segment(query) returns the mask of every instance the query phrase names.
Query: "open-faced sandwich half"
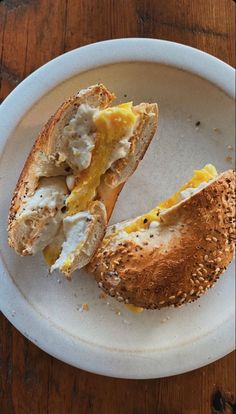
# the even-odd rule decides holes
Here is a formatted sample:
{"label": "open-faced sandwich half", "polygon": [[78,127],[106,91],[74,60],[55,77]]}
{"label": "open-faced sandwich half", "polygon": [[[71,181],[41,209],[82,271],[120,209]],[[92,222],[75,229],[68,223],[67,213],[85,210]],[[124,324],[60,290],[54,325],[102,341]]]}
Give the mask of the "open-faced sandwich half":
{"label": "open-faced sandwich half", "polygon": [[173,305],[177,306],[195,300],[206,291],[211,288],[233,258],[235,233],[235,173],[231,170],[218,175],[216,169],[211,165],[207,165],[201,170],[196,170],[192,178],[177,192],[148,213],[134,219],[117,224],[108,228],[103,242],[89,266],[89,270],[94,272],[99,287],[119,301],[142,308],[153,309]]}
{"label": "open-faced sandwich half", "polygon": [[42,251],[51,270],[58,269],[69,277],[73,271],[86,265],[90,260],[104,235],[105,229],[118,195],[124,183],[133,172],[142,158],[155,132],[157,125],[157,105],[145,103],[135,106],[130,102],[111,107],[111,102],[116,97],[101,84],[97,84],[81,91],[75,96],[63,103],[48,122],[39,135],[26,162],[17,184],[11,204],[8,225],[8,238],[10,246],[21,255],[30,255]]}

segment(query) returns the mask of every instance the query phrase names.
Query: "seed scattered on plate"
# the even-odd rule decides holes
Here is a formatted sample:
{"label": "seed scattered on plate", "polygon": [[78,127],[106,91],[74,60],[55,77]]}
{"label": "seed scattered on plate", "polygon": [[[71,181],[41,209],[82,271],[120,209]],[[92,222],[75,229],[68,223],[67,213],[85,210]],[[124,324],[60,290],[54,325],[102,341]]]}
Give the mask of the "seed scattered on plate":
{"label": "seed scattered on plate", "polygon": [[226,156],[225,159],[225,161],[230,162],[233,160],[232,156]]}
{"label": "seed scattered on plate", "polygon": [[89,311],[89,305],[86,303],[84,303],[78,308],[79,312],[88,311]]}
{"label": "seed scattered on plate", "polygon": [[104,292],[103,292],[99,294],[99,298],[101,299],[105,299],[107,296],[108,295]]}
{"label": "seed scattered on plate", "polygon": [[223,131],[219,130],[221,129],[216,127],[214,129],[213,127],[213,132],[219,134]]}

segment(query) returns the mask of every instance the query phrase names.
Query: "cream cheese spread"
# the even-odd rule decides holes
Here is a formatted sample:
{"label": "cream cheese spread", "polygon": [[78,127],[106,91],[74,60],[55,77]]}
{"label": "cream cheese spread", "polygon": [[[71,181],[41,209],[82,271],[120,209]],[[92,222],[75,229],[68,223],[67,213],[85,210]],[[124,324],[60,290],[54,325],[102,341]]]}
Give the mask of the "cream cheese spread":
{"label": "cream cheese spread", "polygon": [[65,240],[62,245],[62,250],[60,256],[52,266],[51,271],[58,269],[63,266],[64,262],[69,258],[71,254],[73,254],[82,242],[86,240],[87,230],[90,222],[93,216],[87,211],[83,211],[70,216],[65,217],[63,221],[63,231]]}
{"label": "cream cheese spread", "polygon": [[95,128],[93,120],[94,116],[100,111],[96,108],[92,107],[87,104],[81,104],[78,109],[76,113],[70,120],[68,124],[63,129],[62,135],[62,139],[64,143],[63,147],[63,151],[66,155],[66,159],[70,166],[74,169],[81,171],[87,168],[91,164],[92,151],[95,145],[95,134],[94,132]]}

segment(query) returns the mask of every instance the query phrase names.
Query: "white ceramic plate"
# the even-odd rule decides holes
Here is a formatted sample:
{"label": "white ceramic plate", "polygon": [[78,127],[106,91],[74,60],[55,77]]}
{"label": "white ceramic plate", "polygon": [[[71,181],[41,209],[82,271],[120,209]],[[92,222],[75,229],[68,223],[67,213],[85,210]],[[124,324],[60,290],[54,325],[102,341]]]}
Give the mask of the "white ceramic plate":
{"label": "white ceramic plate", "polygon": [[[211,162],[221,171],[232,167],[233,151],[228,146],[234,146],[234,72],[231,67],[211,56],[189,47],[165,41],[141,39],[124,39],[93,44],[70,52],[50,62],[35,72],[16,88],[0,107],[0,145],[2,153],[0,164],[0,230],[1,238],[0,303],[2,312],[26,337],[50,354],[70,364],[96,373],[125,378],[151,378],[171,375],[191,370],[213,361],[232,351],[234,347],[234,277],[232,264],[212,290],[196,302],[177,309],[170,308],[159,311],[146,311],[140,315],[133,314],[112,299],[99,299],[100,292],[91,276],[82,271],[75,273],[70,284],[57,273],[49,277],[41,256],[22,258],[16,255],[7,245],[6,223],[9,204],[16,181],[30,148],[42,126],[62,101],[78,90],[101,80],[116,93],[119,101],[157,101],[160,107],[159,130],[142,162],[123,190],[112,217],[112,223],[136,215],[154,207],[158,201],[169,195],[191,176],[193,170]],[[89,304],[89,311],[80,312],[82,303]],[[200,127],[194,126],[200,120]]]}

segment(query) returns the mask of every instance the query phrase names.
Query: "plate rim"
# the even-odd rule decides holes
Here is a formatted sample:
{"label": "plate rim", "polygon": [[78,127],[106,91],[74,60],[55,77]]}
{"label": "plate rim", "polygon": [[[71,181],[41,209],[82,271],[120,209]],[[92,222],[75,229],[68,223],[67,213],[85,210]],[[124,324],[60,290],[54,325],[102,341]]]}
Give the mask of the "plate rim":
{"label": "plate rim", "polygon": [[[19,290],[9,275],[2,258],[0,265],[0,308],[9,321],[25,336],[39,347],[49,354],[69,364],[85,370],[99,374],[122,378],[144,379],[157,378],[178,374],[198,368],[216,360],[232,351],[235,345],[233,332],[235,315],[230,316],[221,327],[220,336],[228,335],[229,340],[222,345],[218,343],[219,336],[217,329],[209,333],[206,338],[200,337],[195,343],[189,344],[182,354],[178,348],[165,351],[165,360],[172,361],[172,368],[168,369],[163,362],[162,352],[147,351],[146,353],[101,349],[88,343],[84,344],[77,337],[76,341],[43,315],[36,311]],[[4,119],[0,126],[0,158],[8,138],[27,111],[41,98],[57,85],[82,72],[99,67],[120,62],[133,62],[137,61],[163,64],[181,69],[194,74],[212,83],[222,90],[231,97],[235,97],[235,69],[213,56],[192,47],[177,43],[163,40],[139,38],[126,38],[99,42],[78,48],[63,54],[47,63],[32,73],[13,90],[3,102],[0,107],[0,118]],[[216,344],[210,359],[205,351],[212,343]],[[46,345],[44,339],[46,331],[50,339]],[[17,309],[17,320],[12,313],[12,309]],[[8,113],[8,119],[2,115]],[[177,358],[179,364],[174,364]],[[20,101],[21,105],[16,104]]]}

